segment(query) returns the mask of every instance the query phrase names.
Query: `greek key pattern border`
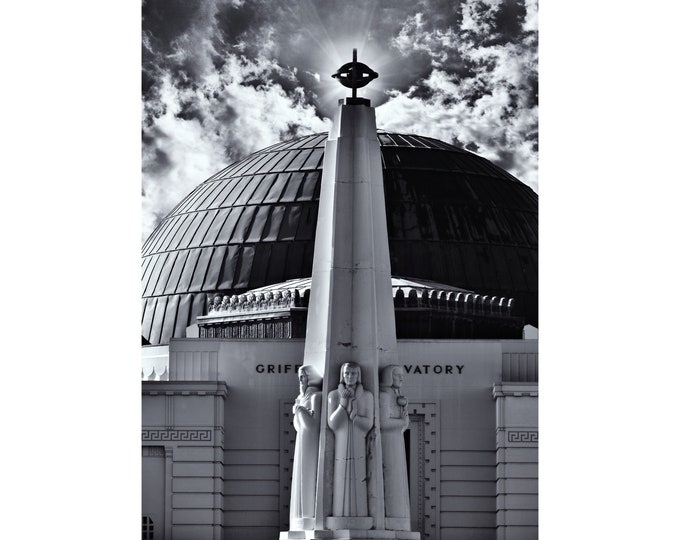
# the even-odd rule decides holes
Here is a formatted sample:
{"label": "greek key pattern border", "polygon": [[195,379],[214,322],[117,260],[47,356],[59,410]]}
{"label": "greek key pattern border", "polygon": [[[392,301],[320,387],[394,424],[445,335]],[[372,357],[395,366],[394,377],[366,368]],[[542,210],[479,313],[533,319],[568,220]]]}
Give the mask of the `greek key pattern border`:
{"label": "greek key pattern border", "polygon": [[142,441],[212,441],[212,430],[208,429],[176,429],[172,430],[156,429],[142,429]]}
{"label": "greek key pattern border", "polygon": [[520,431],[514,430],[507,432],[507,441],[510,443],[538,443],[538,431]]}

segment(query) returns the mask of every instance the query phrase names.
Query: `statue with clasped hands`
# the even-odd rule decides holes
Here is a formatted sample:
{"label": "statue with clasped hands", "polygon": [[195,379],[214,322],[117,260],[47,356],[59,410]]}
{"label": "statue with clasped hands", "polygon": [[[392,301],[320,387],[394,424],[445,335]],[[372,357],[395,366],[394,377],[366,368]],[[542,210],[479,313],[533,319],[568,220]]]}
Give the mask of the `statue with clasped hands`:
{"label": "statue with clasped hands", "polygon": [[341,366],[340,381],[337,389],[328,394],[328,425],[334,433],[335,441],[333,488],[333,516],[368,516],[366,449],[366,436],[374,424],[374,404],[372,392],[363,389],[361,382],[361,367],[352,361]]}

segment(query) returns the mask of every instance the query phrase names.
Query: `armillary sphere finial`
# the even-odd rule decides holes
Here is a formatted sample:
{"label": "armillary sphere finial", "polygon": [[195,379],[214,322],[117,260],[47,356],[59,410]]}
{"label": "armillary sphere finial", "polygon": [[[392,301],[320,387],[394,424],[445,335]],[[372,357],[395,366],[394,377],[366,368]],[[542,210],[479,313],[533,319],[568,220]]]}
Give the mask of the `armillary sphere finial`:
{"label": "armillary sphere finial", "polygon": [[353,48],[353,60],[341,66],[338,70],[332,77],[337,79],[344,87],[352,88],[352,97],[356,99],[356,89],[365,86],[373,80],[378,78],[378,74],[365,64],[357,61],[357,49]]}

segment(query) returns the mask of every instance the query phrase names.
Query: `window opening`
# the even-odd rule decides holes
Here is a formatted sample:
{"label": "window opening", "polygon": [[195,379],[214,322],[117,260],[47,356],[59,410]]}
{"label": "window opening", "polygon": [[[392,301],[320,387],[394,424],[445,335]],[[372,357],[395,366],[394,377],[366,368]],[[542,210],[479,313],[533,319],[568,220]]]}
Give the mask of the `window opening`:
{"label": "window opening", "polygon": [[154,540],[154,527],[153,520],[148,516],[142,516],[142,540]]}

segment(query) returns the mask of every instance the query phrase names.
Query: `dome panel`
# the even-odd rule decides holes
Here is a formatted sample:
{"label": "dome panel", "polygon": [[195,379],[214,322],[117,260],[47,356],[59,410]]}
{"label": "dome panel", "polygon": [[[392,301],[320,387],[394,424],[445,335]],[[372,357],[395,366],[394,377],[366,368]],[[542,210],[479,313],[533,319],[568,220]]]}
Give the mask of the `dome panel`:
{"label": "dome panel", "polygon": [[271,255],[271,244],[262,243],[262,244],[255,244],[255,251],[253,259],[253,264],[250,276],[250,282],[253,287],[260,287],[267,283],[267,277],[268,265]]}
{"label": "dome panel", "polygon": [[170,277],[171,271],[177,258],[179,252],[175,251],[167,254],[167,258],[162,262],[162,267],[154,289],[152,295],[157,296],[164,294],[169,277]]}
{"label": "dome panel", "polygon": [[176,216],[167,221],[167,226],[163,234],[159,235],[158,242],[151,246],[149,250],[150,253],[158,252],[166,250],[184,221],[188,217],[185,215],[180,216]]}
{"label": "dome panel", "polygon": [[162,325],[165,313],[167,303],[169,296],[162,296],[157,299],[150,331],[149,338],[150,343],[157,343],[161,342],[161,337]]}
{"label": "dome panel", "polygon": [[258,183],[256,188],[253,192],[249,200],[249,204],[258,204],[262,202],[276,180],[278,175],[270,174],[265,175],[263,174],[255,177]]}
{"label": "dome panel", "polygon": [[153,317],[155,308],[158,298],[156,297],[152,297],[147,300],[143,300],[144,304],[144,308],[142,318],[142,336],[148,339],[148,336],[150,336],[151,329],[151,325],[153,321]]}
{"label": "dome panel", "polygon": [[279,199],[279,202],[291,202],[295,201],[298,193],[299,188],[302,182],[303,176],[304,178],[304,173],[297,172],[289,173],[288,181],[284,190]]}
{"label": "dome panel", "polygon": [[236,284],[234,286],[235,289],[240,289],[249,288],[250,284],[250,277],[254,255],[255,246],[243,246],[240,255],[240,263],[237,274],[238,276],[235,280]]}
{"label": "dome panel", "polygon": [[227,249],[226,255],[222,261],[220,276],[217,288],[217,290],[231,290],[234,282],[234,277],[240,255],[240,246],[229,246]]}
{"label": "dome panel", "polygon": [[[270,146],[226,167],[195,188],[168,214],[143,245],[142,281],[143,295],[142,333],[152,343],[167,343],[171,336],[184,337],[186,327],[204,312],[208,295],[240,293],[253,288],[311,275],[315,234],[326,134],[316,134]],[[416,135],[380,132],[390,254],[393,275],[427,279],[489,294],[514,297],[529,323],[537,325],[537,195],[520,181],[487,160],[442,141]]]}
{"label": "dome panel", "polygon": [[190,325],[191,317],[191,308],[193,301],[193,295],[187,294],[185,295],[178,295],[180,299],[175,325],[173,337],[186,336],[186,327]]}
{"label": "dome panel", "polygon": [[178,304],[179,306],[180,297],[176,295],[168,296],[169,299],[165,309],[165,313],[161,332],[160,343],[167,343],[173,335],[176,319]]}

